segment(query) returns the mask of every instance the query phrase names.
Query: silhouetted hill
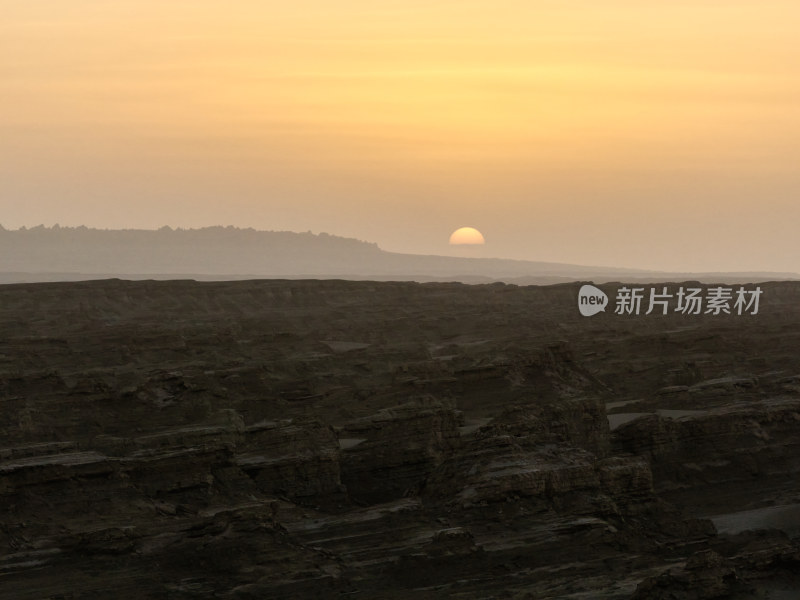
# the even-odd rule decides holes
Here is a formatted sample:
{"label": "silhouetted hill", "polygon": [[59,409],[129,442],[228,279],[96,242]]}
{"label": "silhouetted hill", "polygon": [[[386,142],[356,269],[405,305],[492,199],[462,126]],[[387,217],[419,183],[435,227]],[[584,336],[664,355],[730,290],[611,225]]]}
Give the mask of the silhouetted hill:
{"label": "silhouetted hill", "polygon": [[121,230],[103,230],[80,227],[39,227],[8,230],[0,228],[0,282],[72,280],[117,277],[131,279],[154,278],[234,279],[249,278],[324,278],[437,281],[457,280],[472,283],[503,281],[521,284],[542,284],[583,279],[598,281],[686,279],[691,278],[722,281],[800,278],[793,273],[766,273],[688,274],[493,258],[468,258],[392,253],[381,250],[377,244],[323,233],[318,234],[281,231],[261,231],[220,226],[197,229]]}

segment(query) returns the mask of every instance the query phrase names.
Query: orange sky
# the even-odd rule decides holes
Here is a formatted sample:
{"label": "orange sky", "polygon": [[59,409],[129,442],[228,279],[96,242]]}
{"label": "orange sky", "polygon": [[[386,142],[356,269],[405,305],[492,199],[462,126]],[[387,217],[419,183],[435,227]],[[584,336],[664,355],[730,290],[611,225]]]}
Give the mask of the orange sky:
{"label": "orange sky", "polygon": [[229,225],[334,233],[377,242],[385,250],[446,254],[450,232],[466,224],[483,231],[486,255],[592,264],[686,270],[800,270],[800,202],[800,45],[795,41],[800,5],[793,1],[659,2],[643,0],[459,1],[302,0],[294,3],[256,1],[0,0],[0,222],[8,228],[46,224],[130,227]]}

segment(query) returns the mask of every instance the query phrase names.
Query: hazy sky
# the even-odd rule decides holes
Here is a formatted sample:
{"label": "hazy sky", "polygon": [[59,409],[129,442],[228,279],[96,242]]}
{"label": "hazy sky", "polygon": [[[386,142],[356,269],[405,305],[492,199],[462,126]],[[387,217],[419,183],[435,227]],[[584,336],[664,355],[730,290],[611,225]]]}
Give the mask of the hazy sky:
{"label": "hazy sky", "polygon": [[325,232],[377,242],[384,250],[447,254],[449,233],[463,225],[477,227],[486,237],[485,255],[591,264],[684,270],[800,270],[800,46],[797,42],[800,2],[786,1],[537,0],[305,0],[273,2],[261,0],[0,0],[0,223],[8,228],[46,224],[130,227],[233,225],[262,229]]}

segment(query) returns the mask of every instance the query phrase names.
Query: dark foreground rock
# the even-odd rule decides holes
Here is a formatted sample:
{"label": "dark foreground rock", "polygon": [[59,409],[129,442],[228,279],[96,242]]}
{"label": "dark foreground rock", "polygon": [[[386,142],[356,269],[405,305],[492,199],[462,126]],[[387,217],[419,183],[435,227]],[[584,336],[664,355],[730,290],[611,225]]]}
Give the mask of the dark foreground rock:
{"label": "dark foreground rock", "polygon": [[0,598],[572,598],[576,599],[761,598],[797,592],[800,436],[800,285],[766,283],[760,315],[622,317],[604,313],[587,320],[574,310],[578,285],[532,287],[327,281],[111,282],[1,286],[0,300]]}

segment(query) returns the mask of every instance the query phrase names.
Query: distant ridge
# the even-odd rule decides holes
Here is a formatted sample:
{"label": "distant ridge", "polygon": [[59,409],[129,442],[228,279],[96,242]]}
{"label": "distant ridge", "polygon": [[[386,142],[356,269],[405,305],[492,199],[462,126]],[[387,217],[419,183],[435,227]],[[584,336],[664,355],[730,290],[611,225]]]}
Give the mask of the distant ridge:
{"label": "distant ridge", "polygon": [[503,281],[522,285],[555,283],[578,280],[609,281],[681,281],[690,279],[724,282],[800,279],[796,273],[672,273],[632,269],[491,258],[465,258],[429,255],[402,254],[383,251],[374,243],[322,233],[254,230],[220,226],[195,229],[105,230],[82,227],[41,226],[9,230],[0,227],[0,283],[92,279],[114,277],[129,279],[163,279],[186,278],[208,280],[263,278],[324,278],[431,281],[462,281],[468,283]]}

